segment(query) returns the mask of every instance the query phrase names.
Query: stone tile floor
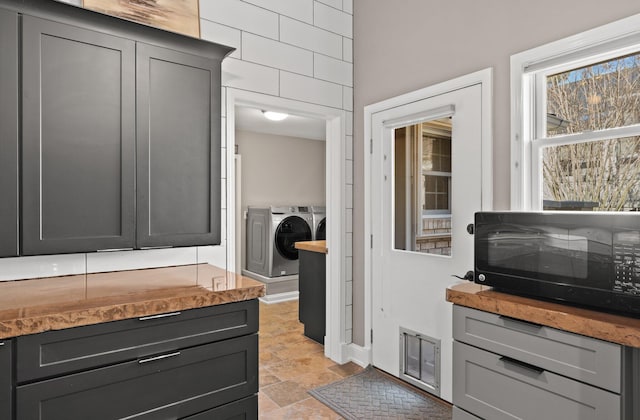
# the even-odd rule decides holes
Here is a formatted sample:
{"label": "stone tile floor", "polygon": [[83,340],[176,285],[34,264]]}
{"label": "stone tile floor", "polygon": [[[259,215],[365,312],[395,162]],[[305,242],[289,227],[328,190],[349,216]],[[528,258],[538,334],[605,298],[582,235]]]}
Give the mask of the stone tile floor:
{"label": "stone tile floor", "polygon": [[303,326],[298,320],[298,300],[268,305],[260,302],[259,352],[259,419],[342,419],[342,417],[308,394],[308,390],[325,385],[362,371],[361,367],[351,362],[344,365],[338,365],[324,356],[323,346],[303,335]]}

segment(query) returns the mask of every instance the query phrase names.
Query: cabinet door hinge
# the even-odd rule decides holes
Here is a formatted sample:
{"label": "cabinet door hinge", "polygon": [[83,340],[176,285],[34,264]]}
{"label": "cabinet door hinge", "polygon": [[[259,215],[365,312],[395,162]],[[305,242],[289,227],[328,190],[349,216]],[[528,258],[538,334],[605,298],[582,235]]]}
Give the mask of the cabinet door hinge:
{"label": "cabinet door hinge", "polygon": [[370,248],[373,249],[373,236],[371,233],[370,238]]}
{"label": "cabinet door hinge", "polygon": [[370,343],[373,343],[373,329],[371,329],[370,332]]}
{"label": "cabinet door hinge", "polygon": [[373,140],[371,137],[370,142],[370,154],[374,153],[373,152]]}

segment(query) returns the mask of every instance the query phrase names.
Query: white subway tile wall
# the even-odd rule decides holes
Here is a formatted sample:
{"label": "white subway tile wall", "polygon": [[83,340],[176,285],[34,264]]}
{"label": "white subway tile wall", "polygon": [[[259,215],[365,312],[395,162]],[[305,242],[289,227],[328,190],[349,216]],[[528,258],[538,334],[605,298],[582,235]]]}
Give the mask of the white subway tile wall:
{"label": "white subway tile wall", "polygon": [[222,64],[222,83],[226,86],[271,95],[278,96],[279,92],[279,70],[274,68],[260,65],[232,58],[226,58]]}
{"label": "white subway tile wall", "polygon": [[352,16],[349,14],[337,9],[316,1],[314,5],[314,25],[316,26],[352,39],[353,37],[352,33],[353,25]]}
{"label": "white subway tile wall", "polygon": [[65,255],[56,255],[36,256],[12,258],[0,258],[0,281],[35,278],[53,277],[67,275],[83,274],[86,270],[86,260],[85,254],[67,254]]}
{"label": "white subway tile wall", "polygon": [[343,60],[353,63],[353,40],[345,37],[344,39],[343,37]]}
{"label": "white subway tile wall", "polygon": [[313,63],[313,76],[318,79],[324,80],[346,86],[353,86],[353,64],[337,59],[315,53]]}
{"label": "white subway tile wall", "polygon": [[309,24],[292,19],[285,16],[280,16],[280,40],[281,42],[293,45],[335,58],[342,58],[344,54],[343,50],[344,46],[344,37]]}
{"label": "white subway tile wall", "polygon": [[247,2],[282,15],[290,17],[304,22],[311,23],[313,22],[313,0],[244,0]]}
{"label": "white subway tile wall", "polygon": [[200,18],[209,21],[225,25],[229,27],[252,33],[273,39],[278,39],[279,25],[278,14],[270,11],[265,8],[257,6],[244,1],[236,0],[202,0],[200,3]]}
{"label": "white subway tile wall", "polygon": [[159,249],[141,250],[86,253],[86,269],[87,273],[96,273],[127,270],[134,270],[151,268],[169,266],[176,266],[193,264],[197,264],[197,251],[196,247],[183,247],[179,248]]}
{"label": "white subway tile wall", "polygon": [[343,106],[344,110],[351,111],[353,111],[353,88],[345,86],[343,86]]}
{"label": "white subway tile wall", "polygon": [[244,32],[242,36],[242,60],[309,76],[313,76],[314,66],[314,57],[311,51],[266,38],[249,33]]}
{"label": "white subway tile wall", "polygon": [[280,73],[280,96],[286,98],[323,105],[336,108],[342,108],[342,87],[337,84],[309,77],[282,71]]}

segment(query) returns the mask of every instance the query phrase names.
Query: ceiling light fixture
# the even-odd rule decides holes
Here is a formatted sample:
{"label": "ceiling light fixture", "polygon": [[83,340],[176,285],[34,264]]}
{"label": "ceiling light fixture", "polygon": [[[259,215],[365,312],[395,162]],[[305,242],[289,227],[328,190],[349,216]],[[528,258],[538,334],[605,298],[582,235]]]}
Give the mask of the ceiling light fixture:
{"label": "ceiling light fixture", "polygon": [[281,121],[287,118],[288,114],[279,112],[269,111],[262,110],[263,115],[268,119],[274,121]]}

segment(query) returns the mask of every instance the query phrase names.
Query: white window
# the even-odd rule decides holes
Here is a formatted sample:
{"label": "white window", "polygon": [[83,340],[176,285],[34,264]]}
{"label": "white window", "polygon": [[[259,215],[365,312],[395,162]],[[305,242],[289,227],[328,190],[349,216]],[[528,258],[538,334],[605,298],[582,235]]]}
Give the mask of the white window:
{"label": "white window", "polygon": [[512,208],[539,210],[584,210],[627,211],[640,209],[640,14],[563,40],[512,56]]}

